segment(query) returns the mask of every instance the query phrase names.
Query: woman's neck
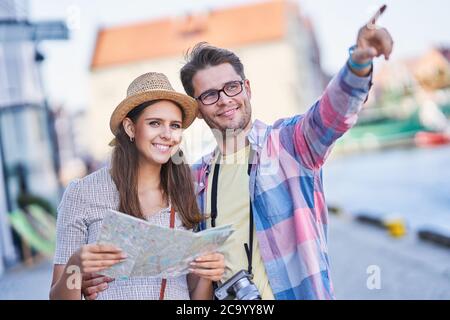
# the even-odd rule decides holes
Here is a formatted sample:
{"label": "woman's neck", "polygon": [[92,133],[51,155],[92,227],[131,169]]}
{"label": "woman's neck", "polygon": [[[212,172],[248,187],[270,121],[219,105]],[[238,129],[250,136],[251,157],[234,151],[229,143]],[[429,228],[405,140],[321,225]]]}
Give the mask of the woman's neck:
{"label": "woman's neck", "polygon": [[139,162],[138,179],[138,193],[144,193],[148,191],[153,191],[161,189],[161,178],[160,180],[161,164],[154,164],[144,161]]}

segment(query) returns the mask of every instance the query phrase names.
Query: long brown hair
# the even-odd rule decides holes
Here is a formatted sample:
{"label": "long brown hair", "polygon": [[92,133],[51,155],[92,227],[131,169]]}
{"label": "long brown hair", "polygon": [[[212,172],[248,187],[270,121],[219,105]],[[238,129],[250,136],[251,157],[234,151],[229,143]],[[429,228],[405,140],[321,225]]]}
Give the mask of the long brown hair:
{"label": "long brown hair", "polygon": [[[141,209],[138,194],[138,176],[139,162],[138,151],[134,143],[131,142],[122,125],[120,125],[116,140],[112,154],[111,165],[111,176],[119,192],[120,199],[119,206],[119,211],[123,212],[142,219],[145,219]],[[198,208],[190,169],[185,160],[184,156],[180,149],[176,165],[171,158],[167,163],[162,165],[160,173],[161,185],[163,195],[166,199],[170,199],[171,204],[179,214],[185,227],[190,229],[195,227],[201,220],[201,216]],[[129,112],[127,116],[135,123],[144,109],[161,100],[156,100],[139,105]]]}

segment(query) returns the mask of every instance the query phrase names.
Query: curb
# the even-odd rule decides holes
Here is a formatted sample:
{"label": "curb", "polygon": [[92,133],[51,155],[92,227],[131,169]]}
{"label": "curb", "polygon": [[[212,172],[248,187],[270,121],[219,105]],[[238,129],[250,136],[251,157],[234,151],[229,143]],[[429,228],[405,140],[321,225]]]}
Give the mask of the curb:
{"label": "curb", "polygon": [[[328,207],[329,213],[342,218],[343,216],[350,217],[351,219],[364,224],[368,224],[387,231],[392,238],[400,238],[404,236],[408,233],[408,229],[406,219],[398,215],[392,216],[380,213],[368,212],[360,212],[352,213],[346,212],[342,207],[330,205]],[[431,226],[429,227],[423,227],[416,230],[414,232],[420,240],[444,247],[450,248],[450,233]]]}
{"label": "curb", "polygon": [[450,234],[447,234],[447,235],[442,232],[428,228],[423,228],[425,229],[420,229],[418,232],[418,237],[423,240],[426,241],[431,242],[442,246],[449,247],[450,249]]}
{"label": "curb", "polygon": [[407,226],[405,220],[397,215],[393,216],[388,216],[380,214],[370,214],[361,212],[354,215],[356,221],[364,223],[370,224],[388,231],[389,235],[395,238],[399,238],[405,236],[407,233]]}

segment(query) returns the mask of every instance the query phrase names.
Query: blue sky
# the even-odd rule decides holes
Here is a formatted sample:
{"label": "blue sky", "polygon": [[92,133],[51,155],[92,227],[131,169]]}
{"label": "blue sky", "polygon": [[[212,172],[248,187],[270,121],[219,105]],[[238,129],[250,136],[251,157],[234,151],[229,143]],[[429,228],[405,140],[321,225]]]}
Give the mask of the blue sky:
{"label": "blue sky", "polygon": [[[29,0],[31,20],[60,19],[66,20],[71,28],[71,40],[42,43],[40,47],[47,58],[43,66],[43,73],[51,103],[64,105],[72,109],[84,108],[87,104],[89,91],[89,66],[97,29],[102,26],[110,26],[168,16],[181,15],[192,12],[225,7],[246,3],[259,2],[255,0],[229,0],[225,1],[209,0],[166,0],[162,1],[146,0],[57,0]],[[395,46],[392,60],[420,55],[433,45],[440,44],[450,46],[450,20],[448,16],[450,9],[450,0],[440,0],[415,1],[407,0],[388,0],[384,1],[372,0],[298,0],[302,11],[312,19],[321,50],[322,63],[325,70],[333,75],[343,64],[347,56],[347,48],[355,42],[357,31],[373,13],[380,4],[384,3],[388,4],[388,9],[380,20],[380,24],[388,28],[394,38]]]}

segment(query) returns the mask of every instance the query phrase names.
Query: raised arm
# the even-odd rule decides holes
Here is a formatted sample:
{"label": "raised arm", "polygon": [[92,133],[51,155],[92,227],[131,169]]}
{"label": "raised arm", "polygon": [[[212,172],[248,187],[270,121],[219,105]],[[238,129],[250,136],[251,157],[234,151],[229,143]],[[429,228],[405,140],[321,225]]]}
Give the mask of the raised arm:
{"label": "raised arm", "polygon": [[295,151],[301,159],[304,165],[312,169],[320,168],[327,157],[334,142],[356,123],[358,113],[366,99],[371,86],[372,72],[372,59],[384,55],[386,61],[390,57],[393,46],[392,39],[387,29],[375,27],[376,20],[386,8],[382,7],[368,23],[359,30],[356,43],[351,49],[349,58],[346,64],[332,80],[321,97],[303,117],[299,117],[295,125],[294,134]]}

